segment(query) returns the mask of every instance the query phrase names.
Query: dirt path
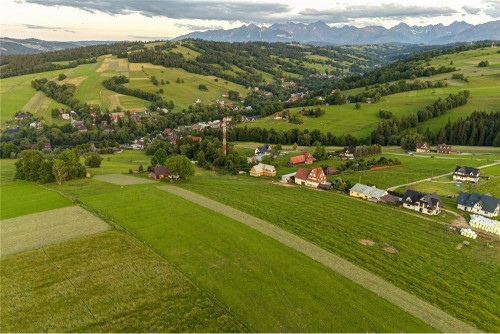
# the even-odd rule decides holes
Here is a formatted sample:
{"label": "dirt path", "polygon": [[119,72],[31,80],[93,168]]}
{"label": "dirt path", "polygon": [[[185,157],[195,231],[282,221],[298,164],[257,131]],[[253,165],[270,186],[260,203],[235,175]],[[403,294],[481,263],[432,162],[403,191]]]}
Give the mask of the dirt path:
{"label": "dirt path", "polygon": [[[405,187],[427,181],[429,181],[443,177],[449,176],[453,174],[453,172],[435,176],[420,180],[408,183],[395,186],[388,188],[387,191],[393,191],[401,187]],[[490,167],[500,164],[500,160],[490,164],[477,167],[479,169]]]}
{"label": "dirt path", "polygon": [[173,186],[160,186],[159,189],[166,191],[214,211],[223,214],[264,234],[291,248],[296,250],[321,263],[358,284],[368,289],[438,330],[444,332],[480,332],[475,328],[457,319],[413,295],[408,293],[375,275],[301,238],[274,225],[226,205],[212,200],[187,190]]}

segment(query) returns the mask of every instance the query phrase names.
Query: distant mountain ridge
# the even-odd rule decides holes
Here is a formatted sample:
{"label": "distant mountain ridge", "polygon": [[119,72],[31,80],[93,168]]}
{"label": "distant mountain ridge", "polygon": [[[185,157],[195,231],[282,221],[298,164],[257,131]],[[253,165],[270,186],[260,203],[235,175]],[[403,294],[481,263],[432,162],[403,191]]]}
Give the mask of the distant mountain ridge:
{"label": "distant mountain ridge", "polygon": [[0,37],[0,54],[30,54],[61,50],[63,49],[74,48],[82,46],[115,43],[111,41],[72,41],[68,42],[48,41],[33,38],[25,39],[17,39],[5,37]]}
{"label": "distant mountain ridge", "polygon": [[254,24],[244,25],[238,28],[224,30],[224,29],[193,32],[173,39],[180,40],[190,38],[196,38],[216,41],[239,42],[255,41],[278,42],[325,43],[341,45],[393,43],[434,44],[444,44],[456,42],[465,42],[481,40],[500,40],[500,20],[477,25],[456,21],[447,26],[441,24],[422,26],[410,26],[405,23],[401,23],[389,29],[379,26],[370,26],[359,28],[353,26],[331,27],[320,21],[309,24],[291,22],[275,24],[268,27],[260,27]]}

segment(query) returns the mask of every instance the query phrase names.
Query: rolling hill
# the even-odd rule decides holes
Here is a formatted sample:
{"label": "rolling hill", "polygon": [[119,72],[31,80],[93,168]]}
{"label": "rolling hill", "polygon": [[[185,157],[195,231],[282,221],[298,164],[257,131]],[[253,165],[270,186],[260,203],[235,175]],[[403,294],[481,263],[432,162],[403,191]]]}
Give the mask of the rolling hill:
{"label": "rolling hill", "polygon": [[71,41],[67,42],[53,41],[49,41],[32,38],[26,39],[17,39],[5,37],[0,37],[0,54],[31,54],[55,51],[83,46],[104,44],[115,43],[111,41]]}

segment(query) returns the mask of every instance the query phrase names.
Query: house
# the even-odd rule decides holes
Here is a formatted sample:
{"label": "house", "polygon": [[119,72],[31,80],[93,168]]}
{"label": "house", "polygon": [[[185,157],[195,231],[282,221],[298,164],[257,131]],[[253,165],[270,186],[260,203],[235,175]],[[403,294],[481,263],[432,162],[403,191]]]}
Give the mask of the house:
{"label": "house", "polygon": [[15,117],[16,120],[22,120],[30,117],[31,115],[31,113],[29,112],[20,112],[16,114]]}
{"label": "house", "polygon": [[281,176],[281,182],[286,183],[295,183],[295,178],[296,172],[295,172],[287,174]]}
{"label": "house", "polygon": [[464,211],[471,212],[485,216],[490,217],[498,216],[500,208],[500,199],[494,197],[489,194],[479,194],[475,192],[469,194],[465,192],[461,191],[456,201],[457,208]]}
{"label": "house", "polygon": [[261,155],[270,155],[271,153],[271,146],[267,144],[264,145],[259,147],[258,146],[255,150],[255,154],[256,156]]}
{"label": "house", "polygon": [[429,143],[425,142],[420,142],[416,144],[416,152],[419,153],[430,153],[430,147]]}
{"label": "house", "polygon": [[446,144],[438,144],[437,147],[437,153],[442,154],[450,154],[451,150],[451,146]]}
{"label": "house", "polygon": [[288,166],[295,166],[305,164],[312,164],[314,161],[314,157],[308,152],[303,151],[300,155],[294,157],[290,157],[287,162]]}
{"label": "house", "polygon": [[309,169],[299,168],[295,176],[295,183],[301,185],[314,188],[318,188],[319,184],[325,183],[327,180],[325,175],[321,167],[317,167],[310,170]]}
{"label": "house", "polygon": [[366,101],[366,103],[371,104],[372,103],[372,99],[371,98],[367,98]]}
{"label": "house", "polygon": [[343,151],[342,152],[342,156],[346,158],[354,158],[355,150],[356,152],[356,147],[354,146],[350,146],[348,147],[344,147]]}
{"label": "house", "polygon": [[324,169],[325,176],[326,174],[327,176],[335,174],[337,172],[335,168],[336,167],[330,166]]}
{"label": "house", "polygon": [[51,150],[51,143],[49,142],[44,142],[44,149],[49,150]]}
{"label": "house", "polygon": [[195,102],[196,104],[200,104],[201,102],[202,101],[198,98]]}
{"label": "house", "polygon": [[62,113],[61,115],[62,119],[69,120],[70,118],[70,114],[66,113]]}
{"label": "house", "polygon": [[153,168],[152,172],[150,172],[148,176],[149,178],[158,179],[170,178],[170,172],[166,167],[162,166],[157,166]]}
{"label": "house", "polygon": [[202,140],[202,138],[197,136],[188,135],[187,137],[190,138],[195,142],[201,142]]}
{"label": "house", "polygon": [[78,131],[81,132],[87,132],[87,127],[83,125],[79,125],[81,126],[78,126]]}
{"label": "house", "polygon": [[481,175],[479,168],[475,168],[467,166],[457,166],[453,174],[453,179],[454,181],[463,182],[471,182],[475,183],[479,182]]}
{"label": "house", "polygon": [[349,190],[349,195],[353,197],[365,199],[370,201],[379,202],[383,196],[388,195],[388,192],[385,190],[376,188],[375,186],[368,186],[363,184],[357,183]]}
{"label": "house", "polygon": [[275,120],[282,120],[282,112],[275,112],[274,117]]}
{"label": "house", "polygon": [[276,170],[274,166],[261,163],[259,163],[251,168],[250,173],[251,176],[257,176],[255,177],[266,176],[276,176]]}
{"label": "house", "polygon": [[247,162],[250,164],[257,164],[258,162],[255,156],[251,155],[248,155],[247,158]]}
{"label": "house", "polygon": [[436,215],[440,213],[443,206],[443,204],[439,197],[435,192],[431,194],[426,194],[416,191],[408,189],[402,198],[403,206],[408,209],[416,211],[430,215]]}

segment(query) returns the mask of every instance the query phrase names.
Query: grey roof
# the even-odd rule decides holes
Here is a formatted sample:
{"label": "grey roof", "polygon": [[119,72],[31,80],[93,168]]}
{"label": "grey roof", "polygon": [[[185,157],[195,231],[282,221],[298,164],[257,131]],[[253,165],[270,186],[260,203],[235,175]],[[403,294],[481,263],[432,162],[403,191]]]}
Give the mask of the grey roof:
{"label": "grey roof", "polygon": [[375,186],[369,186],[358,183],[351,188],[351,190],[356,192],[366,194],[364,195],[370,196],[375,198],[379,198],[387,194],[386,190],[376,188]]}
{"label": "grey roof", "polygon": [[500,202],[500,199],[491,196],[487,194],[482,195],[478,193],[474,192],[469,194],[461,191],[456,201],[456,205],[463,205],[467,207],[472,207],[479,202],[481,206],[483,211],[492,213],[494,213]]}
{"label": "grey roof", "polygon": [[443,204],[439,197],[435,192],[430,194],[425,194],[408,188],[403,197],[403,200],[406,201],[409,197],[413,206],[417,201],[422,201],[428,205],[433,209],[437,207],[443,207]]}
{"label": "grey roof", "polygon": [[480,175],[480,170],[477,168],[466,166],[457,166],[454,173],[460,173],[470,175],[475,177],[479,175]]}

